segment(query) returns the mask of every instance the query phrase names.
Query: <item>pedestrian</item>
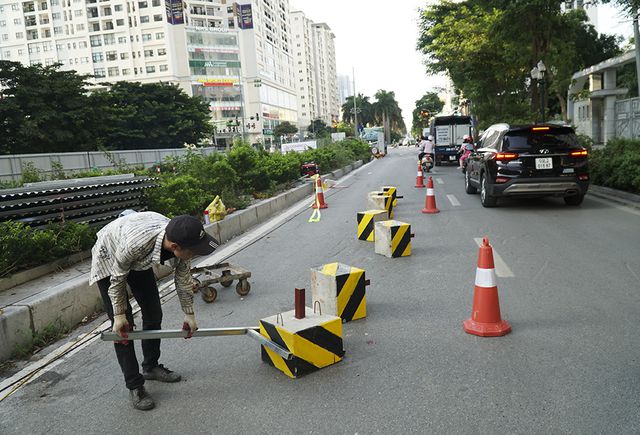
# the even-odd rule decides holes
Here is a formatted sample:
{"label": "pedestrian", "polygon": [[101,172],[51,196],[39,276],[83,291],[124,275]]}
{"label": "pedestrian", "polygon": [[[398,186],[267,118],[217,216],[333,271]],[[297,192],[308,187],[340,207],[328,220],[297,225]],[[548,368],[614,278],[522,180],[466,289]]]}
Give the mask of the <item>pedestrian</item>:
{"label": "pedestrian", "polygon": [[145,379],[163,382],[180,382],[181,376],[159,364],[160,352],[160,339],[142,340],[143,363],[141,375],[133,343],[126,340],[128,331],[133,330],[134,322],[126,287],[127,283],[141,310],[143,330],[161,330],[162,311],[158,289],[152,265],[168,263],[174,270],[176,291],[184,316],[184,329],[189,330],[189,336],[198,329],[193,308],[193,280],[190,274],[191,259],[196,256],[212,254],[219,243],[206,233],[200,221],[195,217],[184,215],[171,219],[154,212],[129,213],[111,222],[97,233],[97,240],[92,250],[90,284],[97,283],[107,314],[112,323],[112,330],[123,337],[123,341],[114,343],[116,356],[123,374],[133,407],[140,410],[150,410],[156,405],[144,386]]}

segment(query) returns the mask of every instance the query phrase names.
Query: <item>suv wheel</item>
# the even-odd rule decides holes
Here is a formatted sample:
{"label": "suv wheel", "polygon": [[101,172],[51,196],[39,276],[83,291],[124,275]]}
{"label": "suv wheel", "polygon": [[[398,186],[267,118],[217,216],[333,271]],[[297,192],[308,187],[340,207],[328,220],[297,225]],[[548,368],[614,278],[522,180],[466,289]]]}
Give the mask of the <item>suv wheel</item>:
{"label": "suv wheel", "polygon": [[579,205],[583,202],[584,196],[583,194],[577,194],[570,196],[564,197],[564,202],[565,200],[566,205],[574,206],[578,206]]}
{"label": "suv wheel", "polygon": [[465,171],[465,192],[468,194],[474,194],[477,192],[477,188],[471,185],[469,174],[469,172],[467,171]]}
{"label": "suv wheel", "polygon": [[481,203],[483,207],[495,207],[497,203],[497,199],[489,194],[487,191],[487,183],[486,178],[483,173],[480,180],[480,195]]}

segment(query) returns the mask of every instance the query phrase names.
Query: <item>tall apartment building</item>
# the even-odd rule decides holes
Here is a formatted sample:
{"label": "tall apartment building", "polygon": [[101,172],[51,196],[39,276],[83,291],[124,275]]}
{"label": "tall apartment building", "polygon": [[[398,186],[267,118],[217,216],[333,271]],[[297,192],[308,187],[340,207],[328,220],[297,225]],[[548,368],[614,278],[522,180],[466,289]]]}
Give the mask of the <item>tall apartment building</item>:
{"label": "tall apartment building", "polygon": [[337,76],[338,90],[338,104],[341,105],[346,102],[347,97],[354,95],[352,78],[348,75],[341,74]]}
{"label": "tall apartment building", "polygon": [[292,24],[295,45],[294,49],[296,80],[296,88],[298,99],[298,112],[299,127],[304,128],[317,119],[323,121],[330,126],[333,120],[338,120],[340,116],[340,105],[338,99],[338,91],[335,56],[334,34],[326,23],[314,23],[300,11],[294,11],[292,15]]}
{"label": "tall apartment building", "polygon": [[240,0],[236,6],[239,25],[239,36],[242,65],[242,75],[246,118],[255,117],[257,127],[261,127],[262,131],[249,131],[249,141],[268,143],[273,139],[273,129],[284,120],[297,125],[297,107],[293,58],[293,44],[288,0]]}

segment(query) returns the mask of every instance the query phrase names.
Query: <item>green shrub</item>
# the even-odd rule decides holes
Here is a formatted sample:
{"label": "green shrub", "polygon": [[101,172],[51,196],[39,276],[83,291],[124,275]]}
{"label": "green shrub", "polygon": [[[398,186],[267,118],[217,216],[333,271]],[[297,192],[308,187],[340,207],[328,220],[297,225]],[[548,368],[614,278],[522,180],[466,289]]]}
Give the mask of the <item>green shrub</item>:
{"label": "green shrub", "polygon": [[199,180],[189,175],[179,175],[167,174],[161,176],[159,186],[146,192],[146,198],[151,209],[168,217],[172,217],[183,214],[188,214],[200,216],[205,207],[210,203],[212,199],[211,194],[202,189]]}
{"label": "green shrub", "polygon": [[23,184],[43,181],[44,179],[42,171],[36,167],[34,163],[30,161],[22,162],[21,175],[21,181]]}
{"label": "green shrub", "polygon": [[589,160],[591,179],[592,183],[634,193],[640,193],[640,140],[618,139],[614,139],[609,141],[604,149],[595,150],[590,155]]}
{"label": "green shrub", "polygon": [[95,240],[95,231],[87,225],[70,222],[49,225],[44,229],[34,229],[20,222],[6,221],[0,223],[0,276],[4,276],[19,270],[26,269],[50,262],[56,259],[91,248]]}

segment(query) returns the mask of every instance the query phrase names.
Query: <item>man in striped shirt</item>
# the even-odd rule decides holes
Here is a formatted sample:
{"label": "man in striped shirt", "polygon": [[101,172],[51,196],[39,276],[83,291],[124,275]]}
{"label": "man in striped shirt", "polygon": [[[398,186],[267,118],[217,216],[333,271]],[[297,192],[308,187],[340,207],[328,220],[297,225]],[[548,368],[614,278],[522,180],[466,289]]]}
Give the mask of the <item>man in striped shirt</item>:
{"label": "man in striped shirt", "polygon": [[126,287],[127,282],[142,312],[143,330],[161,330],[162,312],[158,289],[151,265],[169,263],[174,269],[176,292],[184,314],[184,328],[192,332],[198,329],[193,308],[193,282],[190,272],[192,257],[211,254],[219,244],[208,235],[198,219],[187,215],[178,216],[171,219],[154,212],[129,213],[106,225],[97,235],[97,241],[92,250],[90,284],[97,283],[103,300],[105,310],[112,322],[112,330],[123,337],[123,341],[115,344],[115,350],[134,408],[142,410],[153,409],[155,403],[144,387],[145,379],[166,382],[179,382],[181,377],[158,363],[160,355],[160,339],[142,340],[143,362],[143,375],[140,371],[133,344],[127,341],[127,331],[132,330],[133,318]]}

